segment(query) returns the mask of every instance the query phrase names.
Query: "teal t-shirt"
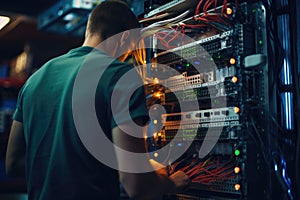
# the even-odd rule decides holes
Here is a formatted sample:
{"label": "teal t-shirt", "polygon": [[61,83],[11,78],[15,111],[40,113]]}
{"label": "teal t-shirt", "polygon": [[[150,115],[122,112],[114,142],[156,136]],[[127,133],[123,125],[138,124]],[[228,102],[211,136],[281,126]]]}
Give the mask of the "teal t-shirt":
{"label": "teal t-shirt", "polygon": [[[49,61],[30,77],[19,93],[17,108],[14,115],[14,120],[22,122],[23,124],[26,143],[26,175],[29,198],[34,200],[39,199],[45,200],[64,199],[76,200],[89,199],[119,199],[119,184],[117,171],[108,167],[97,160],[86,150],[79,137],[75,126],[72,111],[72,95],[74,82],[79,71],[83,64],[89,63],[89,58],[100,67],[105,67],[103,63],[107,62],[112,59],[102,52],[89,47],[80,47],[70,51],[66,54]],[[143,87],[139,87],[130,98],[129,107],[131,118],[125,113],[128,108],[128,103],[121,98],[129,95],[125,85],[119,85],[115,86],[118,80],[126,73],[134,67],[114,60],[104,72],[99,80],[95,96],[95,108],[99,123],[108,138],[111,139],[111,131],[117,124],[112,116],[112,105],[117,107],[117,114],[120,118],[119,123],[122,123],[133,118],[143,118],[147,121],[148,113],[145,102],[145,96]],[[113,91],[118,91],[118,96],[120,99],[112,104],[111,97]],[[140,85],[140,83],[133,82],[129,87],[134,87],[135,84]],[[114,152],[106,152],[114,158]]]}

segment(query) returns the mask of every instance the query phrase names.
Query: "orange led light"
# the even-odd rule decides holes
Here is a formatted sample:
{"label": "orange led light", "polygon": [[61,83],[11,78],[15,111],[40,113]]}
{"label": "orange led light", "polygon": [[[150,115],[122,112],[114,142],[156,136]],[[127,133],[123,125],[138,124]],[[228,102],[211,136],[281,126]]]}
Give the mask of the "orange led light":
{"label": "orange led light", "polygon": [[158,133],[158,137],[161,137],[162,134],[160,133]]}
{"label": "orange led light", "polygon": [[159,92],[155,92],[153,95],[158,98],[160,98],[162,94]]}
{"label": "orange led light", "polygon": [[159,79],[158,78],[154,78],[153,82],[155,83],[153,84],[158,84],[159,83]]}
{"label": "orange led light", "polygon": [[241,185],[239,184],[235,184],[234,187],[236,191],[237,189],[237,191],[241,189]]}
{"label": "orange led light", "polygon": [[227,8],[226,11],[227,16],[228,15],[232,15],[233,14],[233,10],[231,8]]}
{"label": "orange led light", "polygon": [[238,78],[235,76],[232,77],[232,82],[235,83],[237,83],[238,82]]}
{"label": "orange led light", "polygon": [[234,171],[236,174],[240,173],[241,170],[240,167],[236,167],[235,166]]}
{"label": "orange led light", "polygon": [[237,64],[236,63],[236,59],[234,58],[230,58],[230,60],[229,61],[231,65]]}
{"label": "orange led light", "polygon": [[240,108],[238,107],[234,107],[234,111],[235,113],[239,113],[240,112]]}

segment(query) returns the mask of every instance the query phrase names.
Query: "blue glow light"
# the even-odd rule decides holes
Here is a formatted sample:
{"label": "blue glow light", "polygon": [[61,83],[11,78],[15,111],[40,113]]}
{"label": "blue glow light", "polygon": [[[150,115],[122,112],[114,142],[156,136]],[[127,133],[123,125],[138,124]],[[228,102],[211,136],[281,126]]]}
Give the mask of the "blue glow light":
{"label": "blue glow light", "polygon": [[[290,29],[289,24],[290,20],[289,15],[285,14],[278,17],[278,27],[281,27],[278,31],[280,42],[281,40],[283,51],[284,49],[283,55],[284,57],[282,65],[281,78],[281,84],[284,85],[290,85],[293,83],[292,76],[291,55],[291,51],[290,40],[291,42],[290,33]],[[293,93],[291,92],[282,92],[281,97],[283,112],[283,120],[282,125],[286,128],[284,129],[290,130],[294,129],[294,119],[293,112],[294,114],[293,101]],[[279,1],[283,3],[287,0],[283,1]]]}
{"label": "blue glow light", "polygon": [[293,114],[294,110],[293,105],[293,94],[290,92],[285,92],[281,94],[281,98],[283,103],[284,108],[283,106],[284,121],[284,125],[287,130],[292,130],[294,127],[294,123]]}
{"label": "blue glow light", "polygon": [[179,66],[179,65],[175,67],[179,70],[183,69],[182,68],[182,66]]}
{"label": "blue glow light", "polygon": [[278,171],[278,167],[276,163],[274,166],[275,171]]}

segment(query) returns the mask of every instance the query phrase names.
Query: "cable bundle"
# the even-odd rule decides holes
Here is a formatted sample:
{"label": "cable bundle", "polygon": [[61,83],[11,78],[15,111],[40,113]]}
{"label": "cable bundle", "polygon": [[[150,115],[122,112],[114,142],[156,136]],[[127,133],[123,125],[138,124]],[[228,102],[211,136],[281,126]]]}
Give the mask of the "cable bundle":
{"label": "cable bundle", "polygon": [[204,161],[199,160],[201,159],[193,159],[189,161],[185,160],[180,161],[173,164],[171,168],[170,173],[174,173],[175,171],[179,171],[179,170],[184,172],[191,178],[192,182],[200,183],[203,184],[208,185],[220,180],[224,180],[231,179],[236,177],[236,175],[233,170],[234,168],[234,162],[232,161],[225,161],[227,162],[221,161],[219,157],[215,158],[211,157]]}

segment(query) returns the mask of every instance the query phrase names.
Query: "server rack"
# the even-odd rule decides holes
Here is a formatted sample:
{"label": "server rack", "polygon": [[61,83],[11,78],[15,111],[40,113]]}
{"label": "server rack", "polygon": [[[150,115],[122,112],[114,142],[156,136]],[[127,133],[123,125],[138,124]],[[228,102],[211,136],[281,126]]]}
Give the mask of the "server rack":
{"label": "server rack", "polygon": [[[189,174],[193,181],[189,189],[175,196],[166,196],[166,199],[292,199],[296,197],[293,191],[284,189],[288,181],[282,184],[282,178],[278,177],[278,171],[282,170],[282,154],[277,151],[281,141],[277,133],[281,127],[278,123],[278,105],[281,101],[278,97],[277,88],[274,84],[277,80],[275,67],[273,67],[276,44],[270,40],[270,13],[271,6],[269,1],[265,2],[259,1],[253,2],[240,1],[228,2],[218,1],[217,5],[210,4],[210,11],[208,5],[197,3],[190,8],[205,11],[193,14],[173,23],[168,29],[161,29],[148,40],[153,48],[148,54],[151,58],[145,72],[148,85],[146,92],[148,96],[149,107],[160,103],[164,108],[164,112],[157,112],[157,120],[153,125],[151,132],[153,136],[149,143],[149,148],[153,153],[153,158],[161,161],[157,152],[165,146],[169,145],[169,151],[162,160],[168,161],[171,173],[177,170],[182,170]],[[176,148],[186,148],[185,153],[175,160],[170,156]],[[198,19],[202,17],[212,23],[208,25]],[[208,16],[219,16],[212,20]],[[193,39],[183,39],[187,36]],[[287,174],[286,180],[290,180]],[[152,10],[151,15],[156,12]]]}

